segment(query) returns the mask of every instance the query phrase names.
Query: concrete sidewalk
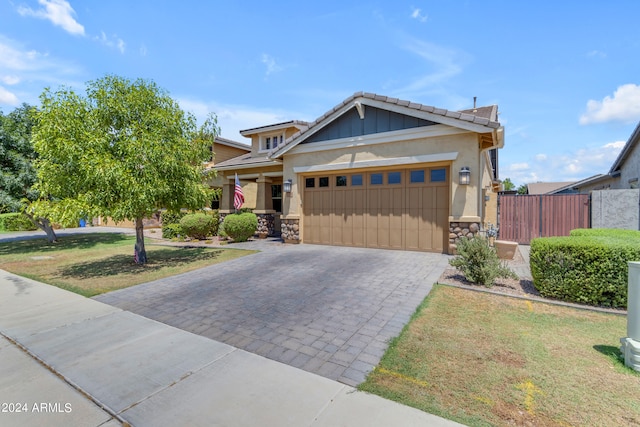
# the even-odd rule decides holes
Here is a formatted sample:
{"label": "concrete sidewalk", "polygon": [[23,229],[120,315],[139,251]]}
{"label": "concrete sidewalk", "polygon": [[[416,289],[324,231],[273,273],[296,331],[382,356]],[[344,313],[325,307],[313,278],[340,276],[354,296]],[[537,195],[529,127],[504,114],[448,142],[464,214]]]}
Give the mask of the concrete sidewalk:
{"label": "concrete sidewalk", "polygon": [[[376,396],[357,391],[351,387],[119,309],[54,287],[0,271],[0,405],[0,426],[97,426],[112,427],[127,423],[136,426],[247,426],[251,425],[278,426],[454,426],[458,424]],[[18,405],[23,412],[15,412]]]}

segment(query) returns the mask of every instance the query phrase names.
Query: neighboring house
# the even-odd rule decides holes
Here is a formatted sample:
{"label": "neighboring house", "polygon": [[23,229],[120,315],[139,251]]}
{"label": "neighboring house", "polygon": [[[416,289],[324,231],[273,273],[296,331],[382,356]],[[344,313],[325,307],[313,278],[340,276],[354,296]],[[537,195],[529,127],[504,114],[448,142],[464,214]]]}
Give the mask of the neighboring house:
{"label": "neighboring house", "polygon": [[538,182],[536,183],[527,184],[527,194],[532,195],[571,193],[570,186],[575,182]]}
{"label": "neighboring house", "polygon": [[283,239],[289,243],[305,243],[442,252],[453,252],[456,238],[464,234],[475,233],[487,222],[495,223],[496,193],[500,186],[497,174],[497,149],[504,146],[504,130],[498,120],[497,106],[480,107],[456,112],[373,94],[359,92],[348,98],[311,123],[294,121],[240,131],[242,135],[252,139],[251,152],[215,165],[219,175],[224,179],[220,210],[222,216],[233,212],[234,177],[237,172],[245,193],[255,193],[255,199],[245,201],[259,217],[259,234],[263,236],[281,231]]}

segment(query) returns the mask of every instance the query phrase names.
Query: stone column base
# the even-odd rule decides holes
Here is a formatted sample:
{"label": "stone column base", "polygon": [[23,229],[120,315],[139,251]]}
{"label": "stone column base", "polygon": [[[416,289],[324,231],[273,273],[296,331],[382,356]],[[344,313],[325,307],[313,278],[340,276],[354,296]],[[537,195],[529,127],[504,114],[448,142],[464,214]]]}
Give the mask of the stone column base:
{"label": "stone column base", "polygon": [[257,214],[258,224],[256,233],[259,238],[265,238],[274,234],[274,215],[270,213],[266,214]]}
{"label": "stone column base", "polygon": [[480,229],[480,224],[475,222],[450,222],[449,233],[449,254],[455,254],[457,246],[458,241],[462,238],[470,238],[475,237],[478,233]]}
{"label": "stone column base", "polygon": [[295,244],[300,243],[299,230],[299,219],[283,219],[281,223],[281,237],[285,243],[291,243]]}
{"label": "stone column base", "polygon": [[640,372],[640,342],[628,337],[624,338],[621,338],[621,346],[620,350],[624,357],[625,365],[635,370]]}

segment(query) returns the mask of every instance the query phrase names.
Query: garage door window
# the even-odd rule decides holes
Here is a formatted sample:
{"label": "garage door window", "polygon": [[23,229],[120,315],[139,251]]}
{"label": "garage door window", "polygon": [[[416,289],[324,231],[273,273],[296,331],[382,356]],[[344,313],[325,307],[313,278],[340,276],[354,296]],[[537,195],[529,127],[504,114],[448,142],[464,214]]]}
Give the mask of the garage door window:
{"label": "garage door window", "polygon": [[351,185],[354,186],[362,186],[363,184],[363,177],[361,174],[351,175]]}
{"label": "garage door window", "polygon": [[415,170],[410,172],[410,182],[413,183],[424,183],[425,181],[425,174],[424,170]]}
{"label": "garage door window", "polygon": [[431,169],[430,173],[431,177],[431,182],[445,182],[446,180],[446,169],[442,168],[443,169]]}
{"label": "garage door window", "polygon": [[401,177],[402,173],[400,172],[389,172],[388,175],[388,184],[401,184]]}
{"label": "garage door window", "polygon": [[315,186],[315,178],[306,178],[305,181],[305,188],[314,188]]}
{"label": "garage door window", "polygon": [[383,183],[383,174],[381,173],[374,173],[370,175],[370,184],[373,185],[382,185]]}
{"label": "garage door window", "polygon": [[347,177],[345,176],[336,176],[336,186],[339,187],[346,187],[347,185]]}
{"label": "garage door window", "polygon": [[320,177],[319,180],[319,187],[329,187],[329,177]]}

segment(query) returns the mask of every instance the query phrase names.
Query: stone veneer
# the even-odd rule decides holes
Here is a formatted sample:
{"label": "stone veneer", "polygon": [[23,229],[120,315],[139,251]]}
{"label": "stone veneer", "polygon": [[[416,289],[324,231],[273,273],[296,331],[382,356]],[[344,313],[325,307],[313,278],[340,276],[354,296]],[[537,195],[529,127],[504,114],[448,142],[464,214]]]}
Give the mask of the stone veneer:
{"label": "stone veneer", "polygon": [[300,243],[299,232],[299,219],[283,219],[281,223],[281,237],[285,243]]}
{"label": "stone veneer", "polygon": [[259,238],[265,238],[274,234],[274,215],[269,213],[267,214],[256,214],[258,222],[257,230],[256,233]]}
{"label": "stone veneer", "polygon": [[480,226],[479,223],[473,222],[451,222],[449,229],[449,253],[454,253],[458,242],[460,238],[471,238],[477,235],[480,230]]}

